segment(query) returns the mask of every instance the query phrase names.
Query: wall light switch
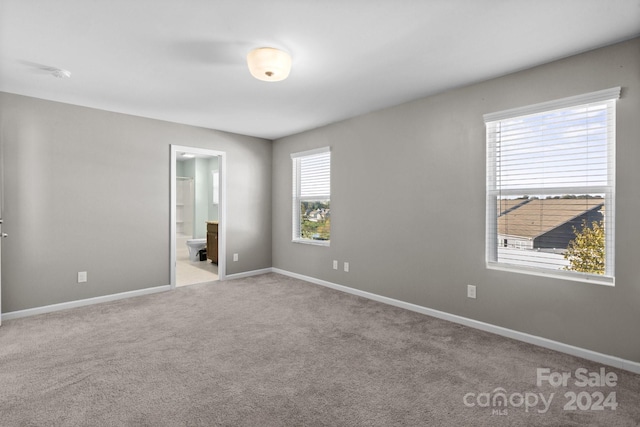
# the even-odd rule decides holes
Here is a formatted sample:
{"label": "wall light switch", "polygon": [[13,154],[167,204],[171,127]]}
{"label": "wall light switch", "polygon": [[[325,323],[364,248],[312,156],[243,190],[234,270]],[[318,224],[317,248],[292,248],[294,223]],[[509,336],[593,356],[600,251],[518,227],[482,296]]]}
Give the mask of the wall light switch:
{"label": "wall light switch", "polygon": [[349,272],[349,262],[344,262],[344,272]]}
{"label": "wall light switch", "polygon": [[82,283],[87,282],[87,273],[86,271],[84,272],[78,272],[77,277],[77,279],[78,283]]}
{"label": "wall light switch", "polygon": [[233,256],[233,261],[236,262],[239,260],[239,256],[238,253],[234,253]]}
{"label": "wall light switch", "polygon": [[334,270],[338,270],[338,262],[337,260],[333,260],[333,268]]}

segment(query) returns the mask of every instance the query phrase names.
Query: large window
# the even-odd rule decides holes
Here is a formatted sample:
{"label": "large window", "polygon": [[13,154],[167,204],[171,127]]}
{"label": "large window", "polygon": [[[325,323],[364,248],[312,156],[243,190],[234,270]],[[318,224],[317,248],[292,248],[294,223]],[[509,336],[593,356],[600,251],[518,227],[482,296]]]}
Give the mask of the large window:
{"label": "large window", "polygon": [[292,154],[293,174],[293,225],[292,240],[295,242],[316,244],[328,246],[330,241],[331,216],[330,207],[330,180],[331,158],[330,147]]}
{"label": "large window", "polygon": [[485,115],[487,135],[486,240],[487,267],[607,284],[614,284],[615,105],[620,93],[620,87],[578,96]]}

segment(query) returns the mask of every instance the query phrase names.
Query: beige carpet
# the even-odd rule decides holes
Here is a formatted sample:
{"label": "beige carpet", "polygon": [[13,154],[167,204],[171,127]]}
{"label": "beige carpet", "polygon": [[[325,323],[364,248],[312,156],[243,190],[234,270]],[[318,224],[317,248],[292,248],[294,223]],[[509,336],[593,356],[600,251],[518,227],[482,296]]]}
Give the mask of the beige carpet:
{"label": "beige carpet", "polygon": [[[379,303],[274,274],[186,287],[172,291],[5,322],[0,329],[0,426],[486,426],[635,426],[640,424],[640,376]],[[616,386],[576,386],[574,374],[579,367],[595,373],[602,368],[617,375]],[[550,373],[572,372],[567,386],[551,387],[547,381],[537,387],[537,368],[548,368]],[[605,398],[614,392],[618,408],[611,410],[611,399],[603,410],[591,410],[601,392]],[[564,409],[575,392],[583,409]],[[507,397],[506,406],[498,406],[501,391]]]}

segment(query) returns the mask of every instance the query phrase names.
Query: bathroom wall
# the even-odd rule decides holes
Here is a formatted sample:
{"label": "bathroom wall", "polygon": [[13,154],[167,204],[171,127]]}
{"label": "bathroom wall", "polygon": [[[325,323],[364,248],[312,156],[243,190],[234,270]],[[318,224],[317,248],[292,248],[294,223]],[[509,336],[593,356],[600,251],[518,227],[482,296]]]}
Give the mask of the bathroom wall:
{"label": "bathroom wall", "polygon": [[214,203],[213,190],[214,185],[213,180],[213,176],[212,172],[216,171],[219,172],[219,161],[218,157],[214,157],[209,160],[209,166],[208,181],[210,190],[208,194],[208,202],[209,220],[219,220],[219,203]]}
{"label": "bathroom wall", "polygon": [[183,160],[177,160],[176,165],[176,176],[181,177],[186,177],[184,169],[185,169],[185,161]]}
{"label": "bathroom wall", "polygon": [[195,197],[194,220],[194,238],[206,238],[206,222],[208,219],[208,195],[209,191],[208,168],[208,159],[202,158],[195,158]]}
{"label": "bathroom wall", "polygon": [[192,222],[193,224],[193,238],[206,238],[206,221],[219,219],[218,209],[218,205],[213,205],[213,192],[212,171],[218,170],[218,157],[210,158],[194,158],[176,161],[176,176],[190,177],[194,179],[194,205]]}

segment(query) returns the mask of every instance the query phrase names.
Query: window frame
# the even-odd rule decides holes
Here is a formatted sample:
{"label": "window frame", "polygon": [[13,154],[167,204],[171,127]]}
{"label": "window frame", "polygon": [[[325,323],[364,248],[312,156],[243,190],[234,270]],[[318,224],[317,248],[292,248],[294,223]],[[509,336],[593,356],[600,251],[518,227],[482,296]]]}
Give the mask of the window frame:
{"label": "window frame", "polygon": [[[486,213],[485,262],[488,269],[501,270],[519,273],[613,286],[615,282],[615,186],[616,102],[620,97],[621,87],[616,87],[599,91],[487,114],[483,115],[486,128]],[[498,165],[497,142],[493,128],[500,121],[538,114],[548,113],[556,110],[573,108],[595,103],[607,104],[607,117],[608,121],[607,134],[607,185],[573,186],[546,188],[528,188],[508,189],[500,188],[498,181]],[[604,194],[604,202],[607,218],[605,222],[605,275],[537,267],[531,267],[498,261],[498,209],[496,201],[499,196],[544,194],[549,195],[578,194]]]}
{"label": "window frame", "polygon": [[[330,247],[331,237],[327,240],[315,240],[301,237],[301,217],[300,206],[303,201],[331,201],[331,147],[328,146],[319,148],[295,153],[291,153],[292,167],[292,242],[318,246]],[[305,196],[300,194],[301,190],[301,179],[300,160],[304,158],[325,154],[326,152],[329,157],[329,194],[323,194],[319,196]]]}

